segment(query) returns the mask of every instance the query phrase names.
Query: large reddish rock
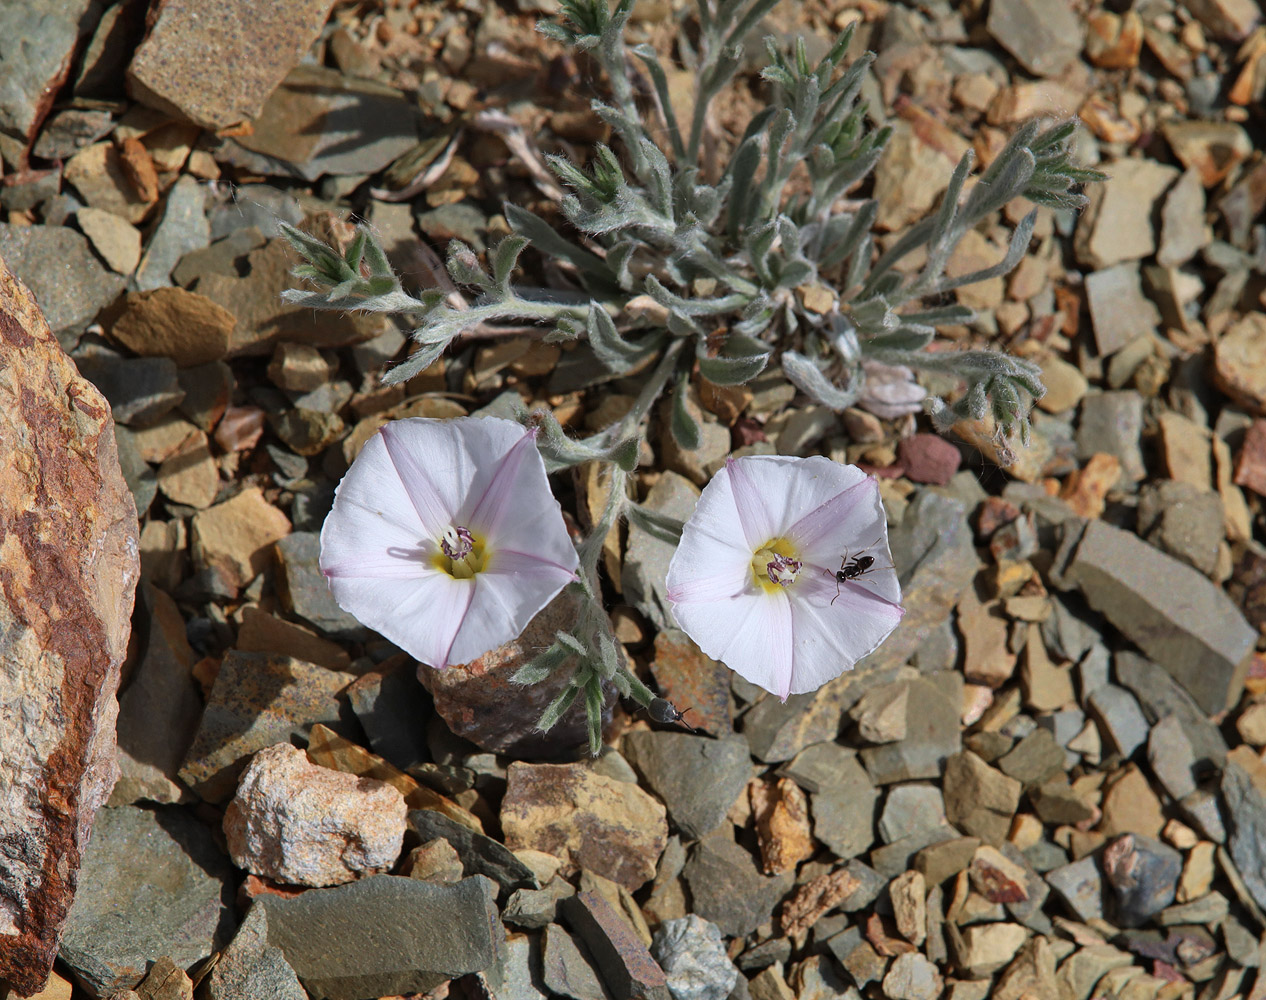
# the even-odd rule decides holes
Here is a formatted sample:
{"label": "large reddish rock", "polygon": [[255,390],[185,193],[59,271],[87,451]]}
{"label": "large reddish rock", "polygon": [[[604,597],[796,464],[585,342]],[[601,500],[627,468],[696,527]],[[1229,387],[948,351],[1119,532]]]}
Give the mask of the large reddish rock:
{"label": "large reddish rock", "polygon": [[0,977],[22,995],[40,991],[46,981],[75,891],[82,853],[97,810],[109,794],[116,777],[115,748],[116,697],[139,570],[137,512],[119,466],[110,406],[63,353],[28,291],[0,261],[0,469],[0,629],[6,651],[0,659],[0,897]]}

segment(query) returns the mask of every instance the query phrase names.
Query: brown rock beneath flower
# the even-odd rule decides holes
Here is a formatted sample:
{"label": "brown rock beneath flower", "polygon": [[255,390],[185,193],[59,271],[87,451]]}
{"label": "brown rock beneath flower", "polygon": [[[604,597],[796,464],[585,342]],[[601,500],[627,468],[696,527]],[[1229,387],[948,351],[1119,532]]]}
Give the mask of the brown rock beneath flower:
{"label": "brown rock beneath flower", "polygon": [[75,890],[80,861],[97,809],[106,799],[118,773],[115,761],[116,694],[127,643],[139,565],[136,510],[119,467],[109,405],[63,353],[29,291],[0,263],[0,461],[6,471],[0,481],[0,626],[5,648],[0,674],[0,787],[16,792],[0,799],[0,843],[7,845],[0,871],[0,980],[24,995],[44,987]]}
{"label": "brown rock beneath flower", "polygon": [[202,295],[176,287],[164,287],[128,295],[122,313],[110,328],[110,336],[140,356],[171,357],[179,367],[190,367],[218,360],[227,353],[236,322],[235,316],[222,306]]}
{"label": "brown rock beneath flower", "polygon": [[535,764],[516,762],[507,767],[507,787],[500,814],[506,844],[512,851],[527,848],[543,851],[564,859],[563,875],[570,875],[582,868],[594,869],[633,892],[655,875],[656,864],[667,842],[666,808],[634,784],[599,775],[583,764]]}
{"label": "brown rock beneath flower", "polygon": [[[418,666],[418,679],[434,698],[436,711],[453,733],[485,749],[521,759],[548,757],[576,748],[588,738],[584,698],[579,696],[555,726],[544,734],[535,727],[543,712],[567,682],[571,672],[565,664],[540,683],[525,686],[513,683],[511,678],[518,669],[552,644],[555,634],[574,625],[580,608],[577,598],[565,590],[536,616],[519,637],[464,665],[452,665],[440,671],[424,664]],[[607,684],[603,715],[604,728],[611,723],[616,691]]]}

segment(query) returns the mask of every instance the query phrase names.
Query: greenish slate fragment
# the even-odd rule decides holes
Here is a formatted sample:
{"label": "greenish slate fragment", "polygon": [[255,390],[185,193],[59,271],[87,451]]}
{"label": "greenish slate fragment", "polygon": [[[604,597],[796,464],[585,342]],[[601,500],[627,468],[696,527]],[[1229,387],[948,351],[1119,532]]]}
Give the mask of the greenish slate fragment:
{"label": "greenish slate fragment", "polygon": [[1066,580],[1079,588],[1089,604],[1166,671],[1190,694],[1206,715],[1213,715],[1237,703],[1257,635],[1222,588],[1194,569],[1148,545],[1133,534],[1100,521],[1090,521],[1064,573]]}

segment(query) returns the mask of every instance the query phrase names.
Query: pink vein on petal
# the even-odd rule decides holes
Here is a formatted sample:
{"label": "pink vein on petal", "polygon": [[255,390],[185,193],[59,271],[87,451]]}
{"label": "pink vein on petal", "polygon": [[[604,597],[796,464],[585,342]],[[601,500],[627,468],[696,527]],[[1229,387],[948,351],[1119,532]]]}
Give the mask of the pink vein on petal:
{"label": "pink vein on petal", "polygon": [[573,569],[548,559],[533,554],[505,548],[497,548],[496,553],[497,561],[506,556],[513,556],[528,560],[542,567],[559,570],[576,580],[577,574]]}
{"label": "pink vein on petal", "polygon": [[449,525],[452,516],[416,456],[409,451],[388,423],[380,431],[387,454],[425,530],[430,537],[438,538]]}
{"label": "pink vein on petal", "polygon": [[758,491],[752,483],[741,462],[727,458],[726,467],[731,482],[731,491],[738,514],[738,520],[748,546],[753,549],[769,540],[769,526],[771,519]]}
{"label": "pink vein on petal", "polygon": [[787,537],[803,551],[808,552],[815,548],[815,544],[825,532],[835,527],[865,499],[861,496],[849,497],[855,491],[869,485],[873,488],[874,480],[867,478],[843,490],[797,520],[787,531]]}
{"label": "pink vein on petal", "polygon": [[736,581],[733,572],[691,579],[668,588],[667,595],[670,601],[677,603],[696,601],[710,601],[734,597],[743,590],[744,583],[741,579]]}
{"label": "pink vein on petal", "polygon": [[531,448],[535,449],[535,429],[526,431],[501,460],[489,484],[468,515],[469,521],[487,534],[494,534],[504,516],[511,509],[511,502],[519,471]]}
{"label": "pink vein on petal", "polygon": [[474,585],[466,588],[467,594],[465,605],[461,610],[456,627],[453,630],[443,654],[442,661],[434,666],[441,669],[446,668],[449,664],[449,657],[474,598],[476,589]]}

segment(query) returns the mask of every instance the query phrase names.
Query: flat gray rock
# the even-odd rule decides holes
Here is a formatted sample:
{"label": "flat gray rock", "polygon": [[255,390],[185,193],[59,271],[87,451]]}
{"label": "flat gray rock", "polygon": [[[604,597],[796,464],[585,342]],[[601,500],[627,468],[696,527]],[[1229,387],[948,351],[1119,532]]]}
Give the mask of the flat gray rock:
{"label": "flat gray rock", "polygon": [[59,957],[98,997],[137,986],[155,960],[168,955],[182,969],[202,961],[225,944],[234,931],[232,868],[207,827],[178,806],[153,810],[124,806],[99,810],[80,871],[77,894],[68,919]]}
{"label": "flat gray rock", "polygon": [[1139,393],[1132,391],[1111,391],[1087,395],[1081,402],[1076,439],[1078,460],[1084,462],[1098,452],[1115,456],[1121,463],[1120,482],[1127,484],[1137,482],[1145,477],[1146,471],[1139,443],[1143,425],[1143,399]]}
{"label": "flat gray rock", "polygon": [[266,896],[257,901],[266,907],[268,944],[280,949],[310,995],[328,1000],[348,1000],[429,991],[447,980],[499,965],[504,934],[495,904],[496,884],[480,875],[447,886],[385,874],[328,889],[313,889],[293,898]]}
{"label": "flat gray rock", "polygon": [[908,682],[906,701],[906,737],[900,741],[867,748],[861,751],[860,758],[873,783],[879,785],[912,780],[936,778],[942,773],[945,760],[961,748],[961,733],[958,706],[962,704],[962,673],[945,671]]}
{"label": "flat gray rock", "polygon": [[1195,754],[1196,767],[1207,772],[1220,769],[1229,750],[1219,728],[1209,719],[1186,690],[1164,669],[1134,651],[1120,651],[1113,658],[1113,669],[1118,682],[1133,692],[1149,721],[1155,723],[1172,715],[1181,726]]}
{"label": "flat gray rock", "polygon": [[134,277],[135,288],[142,291],[172,285],[171,272],[185,254],[207,247],[210,241],[210,228],[206,213],[205,187],[190,175],[183,175],[167,193],[162,217],[151,235]]}
{"label": "flat gray rock", "polygon": [[456,850],[466,875],[482,875],[494,881],[507,893],[522,889],[538,889],[538,883],[531,870],[501,843],[476,832],[433,810],[419,809],[408,812],[408,825],[420,838],[423,844],[439,837],[445,840]]}
{"label": "flat gray rock", "polygon": [[1046,881],[1065,902],[1076,919],[1084,922],[1093,919],[1102,919],[1104,915],[1103,882],[1095,856],[1089,855],[1076,862],[1061,866],[1046,873]]}
{"label": "flat gray rock", "polygon": [[153,424],[176,407],[185,396],[178,383],[176,362],[166,357],[126,358],[108,349],[82,344],[73,356],[83,376],[93,383],[109,401],[116,422],[126,425],[141,427]]}
{"label": "flat gray rock", "polygon": [[308,996],[279,948],[268,943],[267,907],[256,904],[251,907],[233,939],[222,953],[207,980],[207,1000],[308,1000]]}
{"label": "flat gray rock", "polygon": [[651,791],[664,801],[671,819],[688,839],[697,839],[710,833],[725,821],[726,815],[744,789],[752,773],[751,758],[746,740],[736,737],[721,740],[685,733],[657,731],[627,733],[622,742],[624,756],[644,776]]}
{"label": "flat gray rock", "polygon": [[[623,596],[660,628],[675,627],[667,597],[665,582],[669,563],[676,550],[676,545],[656,538],[630,522],[625,558],[622,569]],[[649,510],[685,521],[692,514],[700,492],[688,479],[669,470],[663,474],[648,493],[644,504]]]}
{"label": "flat gray rock", "polygon": [[594,960],[573,936],[558,924],[550,924],[544,931],[543,962],[543,982],[550,995],[568,997],[572,1000],[616,1000],[599,977]]}
{"label": "flat gray rock", "polygon": [[720,830],[697,842],[682,873],[690,889],[694,912],[716,924],[727,937],[743,937],[769,918],[775,904],[793,885],[792,873],[769,877],[760,874],[754,856],[732,840],[728,831]]}
{"label": "flat gray rock", "polygon": [[283,602],[287,609],[331,636],[354,641],[368,636],[369,632],[360,622],[337,604],[319,567],[320,542],[318,532],[293,532],[276,542],[279,570],[279,588]]}
{"label": "flat gray rock", "polygon": [[[824,743],[808,749],[797,758],[801,769],[814,769],[821,775],[816,781],[819,790],[810,792],[815,837],[841,859],[853,858],[870,848],[874,841],[875,810],[879,794],[853,751],[834,743]],[[795,768],[788,775],[801,783]]]}
{"label": "flat gray rock", "polygon": [[1266,908],[1266,790],[1263,786],[1262,763],[1256,760],[1241,762],[1237,757],[1254,756],[1250,748],[1246,746],[1237,749],[1227,759],[1222,777],[1221,788],[1230,829],[1229,846],[1230,854],[1249,893],[1258,906]]}
{"label": "flat gray rock", "polygon": [[99,311],[118,297],[125,285],[124,279],[106,268],[93,253],[85,236],[65,226],[15,226],[0,223],[0,257],[33,294],[54,333],[81,328],[94,319]]}
{"label": "flat gray rock", "polygon": [[1083,21],[1066,0],[993,0],[989,8],[987,31],[1027,70],[1037,76],[1056,76],[1080,54],[1084,37]]}
{"label": "flat gray rock", "polygon": [[1108,684],[1093,692],[1087,700],[1087,704],[1102,733],[1108,740],[1108,749],[1128,759],[1148,738],[1149,729],[1148,723],[1138,702],[1130,692],[1116,685]]}
{"label": "flat gray rock", "polygon": [[95,16],[89,15],[95,6],[91,0],[37,0],[29,3],[0,4],[0,66],[4,67],[3,78],[0,82],[0,131],[24,140],[30,138],[38,119],[51,103],[71,66],[72,56],[80,37],[100,15],[100,9],[96,8]]}
{"label": "flat gray rock", "polygon": [[1221,587],[1190,567],[1162,553],[1130,533],[1097,520],[1089,522],[1063,572],[1066,581],[1079,588],[1091,606],[1102,612],[1121,632],[1174,677],[1206,714],[1216,714],[1234,705],[1241,692],[1256,633]]}

